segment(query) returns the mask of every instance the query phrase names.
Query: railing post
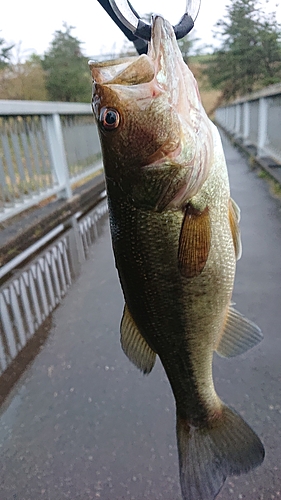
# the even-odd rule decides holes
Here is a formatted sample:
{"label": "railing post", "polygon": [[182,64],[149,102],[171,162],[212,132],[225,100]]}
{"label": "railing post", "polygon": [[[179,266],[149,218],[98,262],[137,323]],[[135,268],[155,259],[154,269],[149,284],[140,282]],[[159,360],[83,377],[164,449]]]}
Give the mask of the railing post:
{"label": "railing post", "polygon": [[228,105],[225,109],[225,126],[227,131],[231,131],[229,129],[229,108]]}
{"label": "railing post", "polygon": [[72,192],[71,188],[68,168],[64,145],[61,122],[59,114],[55,112],[55,114],[44,117],[44,122],[46,129],[46,133],[49,146],[49,151],[52,164],[54,172],[60,187],[63,189],[59,194],[59,197],[68,198],[72,197]]}
{"label": "railing post", "polygon": [[227,108],[225,105],[224,110],[223,118],[224,120],[224,126],[227,131]]}
{"label": "railing post", "polygon": [[[47,138],[49,145],[50,155],[53,168],[59,184],[62,189],[59,193],[59,198],[72,198],[72,193],[69,172],[65,150],[62,129],[60,117],[58,113],[45,117],[45,122]],[[70,225],[73,229],[74,237],[76,244],[76,249],[77,253],[76,257],[76,261],[78,261],[78,268],[84,259],[84,254],[82,242],[79,229],[79,225],[75,216],[72,216]],[[72,257],[76,251],[72,250]],[[77,265],[73,267],[77,269]]]}
{"label": "railing post", "polygon": [[264,155],[264,148],[266,144],[267,140],[267,134],[268,112],[268,105],[267,98],[264,98],[264,97],[259,99],[259,110],[258,131],[258,156],[260,157]]}
{"label": "railing post", "polygon": [[243,143],[246,144],[248,140],[250,131],[250,106],[249,102],[244,102],[243,107],[244,107],[243,120]]}
{"label": "railing post", "polygon": [[240,130],[241,122],[241,106],[240,104],[236,104],[235,115],[235,135],[236,137],[240,137],[241,133],[241,128]]}
{"label": "railing post", "polygon": [[236,105],[234,105],[236,104],[232,105],[232,133],[235,134],[236,126]]}

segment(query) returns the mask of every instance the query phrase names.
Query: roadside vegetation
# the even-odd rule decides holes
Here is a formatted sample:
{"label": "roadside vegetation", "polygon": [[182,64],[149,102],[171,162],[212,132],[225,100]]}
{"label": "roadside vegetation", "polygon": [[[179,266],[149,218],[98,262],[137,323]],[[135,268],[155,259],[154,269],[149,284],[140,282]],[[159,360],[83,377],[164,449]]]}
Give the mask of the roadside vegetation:
{"label": "roadside vegetation", "polygon": [[[275,13],[264,12],[264,3],[259,0],[231,0],[226,9],[226,15],[215,24],[214,31],[217,47],[203,47],[193,32],[179,42],[184,59],[188,63],[198,82],[203,104],[211,116],[215,108],[223,102],[281,81],[281,25],[277,23]],[[20,43],[16,46],[7,43],[0,36],[0,99],[49,100],[72,102],[89,102],[91,94],[91,78],[88,69],[88,59],[83,52],[83,43],[72,34],[73,27],[64,24],[61,30],[56,31],[48,49],[42,56],[33,54],[23,61],[20,52]],[[134,52],[133,46],[125,43],[122,55]]]}
{"label": "roadside vegetation", "polygon": [[205,72],[212,88],[221,89],[223,100],[229,100],[239,96],[244,95],[281,81],[281,25],[277,23],[276,14],[265,12],[265,3],[258,0],[233,0],[226,8],[226,17],[218,21],[215,26],[215,38],[220,41],[220,47],[212,52],[213,57],[206,63]]}
{"label": "roadside vegetation", "polygon": [[90,73],[88,69],[88,58],[83,53],[81,41],[72,35],[73,27],[64,24],[62,29],[55,32],[52,40],[48,49],[42,57],[34,53],[23,62],[21,61],[22,57],[20,50],[20,43],[17,47],[12,46],[8,47],[3,40],[0,39],[0,99],[41,100],[45,100],[71,102],[89,102],[91,94],[91,80]]}

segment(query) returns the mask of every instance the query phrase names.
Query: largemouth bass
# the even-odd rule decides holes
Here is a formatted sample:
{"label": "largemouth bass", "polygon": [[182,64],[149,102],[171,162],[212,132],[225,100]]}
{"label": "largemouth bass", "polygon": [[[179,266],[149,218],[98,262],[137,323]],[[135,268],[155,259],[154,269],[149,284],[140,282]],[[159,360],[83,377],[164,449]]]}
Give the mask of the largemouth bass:
{"label": "largemouth bass", "polygon": [[210,500],[215,498],[227,476],[245,473],[263,462],[264,448],[259,438],[242,418],[222,402],[215,391],[212,374],[212,360],[214,351],[225,357],[235,356],[256,345],[263,338],[259,328],[234,309],[231,301],[236,263],[241,253],[239,225],[239,209],[230,196],[227,170],[219,134],[203,109],[195,79],[183,60],[170,24],[160,16],[155,16],[152,23],[152,38],[147,55],[101,63],[90,62],[94,84],[92,105],[99,129],[107,186],[112,241],[116,264],[126,303],[121,324],[121,344],[128,358],[145,373],[151,372],[158,354],[170,382],[175,399],[177,416],[177,436],[181,487],[184,500]]}

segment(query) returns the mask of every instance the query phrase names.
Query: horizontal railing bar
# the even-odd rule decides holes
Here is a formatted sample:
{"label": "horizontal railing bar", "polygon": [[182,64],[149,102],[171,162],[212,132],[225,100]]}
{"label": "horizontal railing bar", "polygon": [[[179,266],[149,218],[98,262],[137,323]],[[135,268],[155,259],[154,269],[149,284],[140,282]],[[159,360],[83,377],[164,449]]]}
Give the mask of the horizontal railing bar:
{"label": "horizontal railing bar", "polygon": [[103,170],[103,165],[102,160],[92,167],[87,168],[81,173],[70,177],[70,184],[72,185],[80,181],[97,172],[101,170]]}
{"label": "horizontal railing bar", "polygon": [[[38,101],[31,101],[9,100],[0,100],[0,116],[19,115],[29,115],[27,116],[35,115],[50,115],[54,114],[69,115],[92,115],[92,109],[90,103],[64,103],[60,102]],[[94,117],[93,122],[94,124]]]}
{"label": "horizontal railing bar", "polygon": [[64,231],[65,228],[63,224],[61,224],[52,230],[43,237],[20,254],[4,265],[0,269],[0,280],[7,274],[12,270],[18,266],[30,256],[36,252],[40,249],[50,241]]}
{"label": "horizontal railing bar", "polygon": [[[24,200],[20,202],[14,206],[10,208],[4,208],[2,212],[0,212],[0,223],[10,218],[19,214],[24,211],[37,205],[41,202],[65,190],[65,185],[62,184],[53,188],[48,189],[39,195],[37,195],[29,199]],[[70,178],[70,184],[72,185],[103,169],[103,165],[101,161],[99,163],[76,176]]]}
{"label": "horizontal railing bar", "polygon": [[54,188],[49,189],[45,191],[41,194],[20,202],[14,206],[10,208],[4,208],[2,213],[0,211],[0,222],[2,222],[21,213],[47,199],[57,194],[65,189],[65,185],[61,185]]}
{"label": "horizontal railing bar", "polygon": [[[263,97],[270,97],[278,95],[281,95],[281,83],[279,83],[264,88],[258,91],[243,96],[238,98],[234,101],[232,101],[230,105],[234,105],[250,101],[257,100]],[[222,108],[224,107],[228,107],[226,106],[222,106]]]}

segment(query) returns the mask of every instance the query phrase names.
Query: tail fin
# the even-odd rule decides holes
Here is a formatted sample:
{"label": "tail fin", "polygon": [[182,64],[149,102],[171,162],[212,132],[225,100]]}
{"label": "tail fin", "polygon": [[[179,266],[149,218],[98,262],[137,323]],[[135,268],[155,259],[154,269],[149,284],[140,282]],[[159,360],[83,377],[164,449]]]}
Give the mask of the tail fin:
{"label": "tail fin", "polygon": [[238,475],[247,472],[261,464],[264,458],[264,448],[259,438],[242,418],[227,406],[223,405],[222,414],[210,427],[202,428],[194,428],[178,416],[177,421],[177,435],[179,458],[180,478],[183,500],[214,500],[222,487],[227,476]]}

